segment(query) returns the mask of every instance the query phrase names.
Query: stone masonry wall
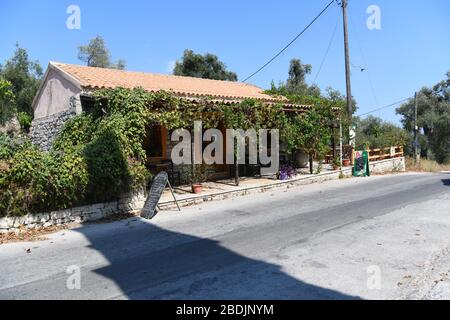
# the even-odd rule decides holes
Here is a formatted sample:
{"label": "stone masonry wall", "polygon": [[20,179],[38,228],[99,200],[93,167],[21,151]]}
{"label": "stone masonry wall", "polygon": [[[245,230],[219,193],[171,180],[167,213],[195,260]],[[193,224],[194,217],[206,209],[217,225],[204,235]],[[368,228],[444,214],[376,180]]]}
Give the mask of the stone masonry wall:
{"label": "stone masonry wall", "polygon": [[118,201],[104,203],[100,203],[67,209],[43,213],[34,214],[30,214],[20,217],[8,217],[0,218],[0,233],[16,231],[21,227],[30,228],[51,226],[74,222],[80,223],[85,222],[98,220],[104,218],[113,214],[133,212],[141,209],[145,203],[146,197],[144,190],[139,190],[139,191],[122,195]]}
{"label": "stone masonry wall", "polygon": [[72,109],[48,116],[48,117],[33,120],[32,125],[30,129],[30,137],[33,143],[39,146],[42,150],[47,151],[50,149],[55,138],[61,130],[65,122],[76,115],[75,108]]}
{"label": "stone masonry wall", "polygon": [[371,173],[375,173],[396,172],[403,172],[406,170],[405,159],[404,157],[400,157],[398,158],[388,159],[369,163]]}

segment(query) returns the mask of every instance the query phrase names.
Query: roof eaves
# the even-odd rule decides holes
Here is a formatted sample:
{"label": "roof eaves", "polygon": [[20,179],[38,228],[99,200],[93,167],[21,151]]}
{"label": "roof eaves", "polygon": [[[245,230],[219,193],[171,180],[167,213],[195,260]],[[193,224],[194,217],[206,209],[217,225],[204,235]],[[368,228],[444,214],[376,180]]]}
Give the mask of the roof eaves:
{"label": "roof eaves", "polygon": [[59,65],[59,63],[51,61],[49,63],[49,69],[51,68],[55,70],[58,70],[65,79],[69,81],[73,84],[79,89],[81,90],[82,88],[82,81],[74,75],[66,71],[62,68]]}

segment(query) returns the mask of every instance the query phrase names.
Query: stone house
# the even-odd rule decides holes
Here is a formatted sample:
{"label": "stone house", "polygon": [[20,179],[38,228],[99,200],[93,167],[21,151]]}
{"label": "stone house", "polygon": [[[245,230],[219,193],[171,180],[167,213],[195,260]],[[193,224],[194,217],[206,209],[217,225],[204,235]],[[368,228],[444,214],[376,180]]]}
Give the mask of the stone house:
{"label": "stone house", "polygon": [[[88,109],[91,93],[96,89],[121,87],[128,88],[141,87],[151,92],[163,90],[172,92],[176,95],[193,100],[208,97],[220,103],[234,104],[249,98],[260,100],[269,103],[277,103],[282,102],[286,108],[305,109],[310,106],[290,105],[286,99],[273,97],[264,93],[262,88],[246,83],[205,79],[189,77],[99,68],[54,62],[50,62],[46,71],[43,82],[33,102],[34,118],[30,132],[31,139],[44,150],[48,150],[51,146],[53,140],[68,119]],[[144,147],[148,152],[148,162],[157,165],[169,159],[171,148],[169,132],[162,126],[153,126],[148,128],[148,136],[153,138],[144,140]],[[229,171],[226,165],[216,167],[217,175],[228,175]]]}

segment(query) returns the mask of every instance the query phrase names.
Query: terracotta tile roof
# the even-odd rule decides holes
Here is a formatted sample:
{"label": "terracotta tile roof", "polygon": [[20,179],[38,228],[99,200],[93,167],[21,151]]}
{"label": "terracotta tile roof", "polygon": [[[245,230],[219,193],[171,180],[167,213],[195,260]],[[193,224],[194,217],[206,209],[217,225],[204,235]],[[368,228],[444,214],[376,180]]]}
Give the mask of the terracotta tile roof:
{"label": "terracotta tile roof", "polygon": [[253,85],[239,82],[223,81],[180,76],[150,73],[136,72],[102,68],[90,67],[70,64],[66,64],[55,62],[50,62],[53,66],[68,74],[78,82],[83,89],[89,90],[103,88],[123,87],[128,88],[141,87],[149,91],[160,91],[158,90],[172,91],[178,95],[194,98],[198,97],[207,96],[227,100],[239,100],[247,98],[252,98],[272,102],[280,101],[287,102],[285,98],[275,98],[269,95],[263,93],[263,89]]}

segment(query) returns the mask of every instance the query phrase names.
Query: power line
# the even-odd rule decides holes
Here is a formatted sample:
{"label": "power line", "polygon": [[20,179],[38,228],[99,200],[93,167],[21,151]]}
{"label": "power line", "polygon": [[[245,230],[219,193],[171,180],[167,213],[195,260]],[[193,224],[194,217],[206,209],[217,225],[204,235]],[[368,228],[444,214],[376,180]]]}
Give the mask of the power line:
{"label": "power line", "polygon": [[332,5],[335,0],[332,0],[303,30],[298,34],[282,49],[274,56],[267,62],[261,67],[249,76],[243,80],[243,83],[247,81],[262,70],[278,57],[282,53],[290,46],[306,31],[310,28],[312,24],[322,16],[328,8]]}
{"label": "power line", "polygon": [[412,98],[413,97],[409,97],[404,99],[403,99],[385,106],[378,108],[372,110],[363,114],[358,115],[358,117],[359,117],[370,114],[383,109],[394,106],[408,100]]}
{"label": "power line", "polygon": [[370,71],[370,69],[367,64],[360,40],[357,32],[356,31],[355,23],[354,22],[351,14],[349,9],[348,15],[349,13],[351,29],[352,28],[353,29],[359,49],[360,53],[362,59],[364,64],[364,68],[360,67],[359,67],[361,71],[367,71],[367,75],[372,95],[373,95],[374,101],[378,107],[379,103],[373,83]]}
{"label": "power line", "polygon": [[321,71],[325,61],[328,55],[329,51],[334,39],[338,25],[339,20],[339,16],[338,15],[336,22],[333,32],[331,37],[327,48],[324,56],[322,60],[317,73],[313,81],[313,84],[316,84],[316,81]]}

